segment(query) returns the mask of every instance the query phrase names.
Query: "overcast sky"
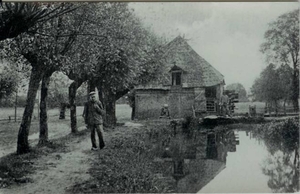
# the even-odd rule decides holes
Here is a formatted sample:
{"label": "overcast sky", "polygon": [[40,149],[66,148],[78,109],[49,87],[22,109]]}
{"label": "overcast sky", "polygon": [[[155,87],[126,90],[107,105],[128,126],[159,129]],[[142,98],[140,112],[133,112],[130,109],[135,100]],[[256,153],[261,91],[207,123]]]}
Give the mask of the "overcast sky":
{"label": "overcast sky", "polygon": [[187,41],[197,53],[205,59],[225,76],[226,85],[238,82],[244,85],[247,91],[249,90],[256,77],[258,77],[262,69],[266,67],[265,58],[259,51],[260,44],[264,42],[264,33],[267,29],[269,23],[275,20],[279,16],[290,11],[294,10],[299,7],[299,2],[279,3],[272,2],[264,3],[257,2],[253,3],[248,2],[240,3],[233,2],[219,3],[204,2],[158,3],[130,3],[130,7],[133,8],[137,16],[140,17],[145,25],[150,27],[156,34],[166,36],[169,41],[179,35],[183,36],[190,41]]}

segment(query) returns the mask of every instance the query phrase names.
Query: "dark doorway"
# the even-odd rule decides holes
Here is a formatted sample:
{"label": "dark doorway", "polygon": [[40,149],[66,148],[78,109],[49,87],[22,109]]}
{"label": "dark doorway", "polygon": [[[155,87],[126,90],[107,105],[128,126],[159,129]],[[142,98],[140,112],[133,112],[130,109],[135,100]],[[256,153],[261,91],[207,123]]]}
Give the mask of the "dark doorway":
{"label": "dark doorway", "polygon": [[205,88],[205,97],[208,98],[216,98],[217,90],[216,91],[216,86],[211,86],[213,87],[209,87]]}

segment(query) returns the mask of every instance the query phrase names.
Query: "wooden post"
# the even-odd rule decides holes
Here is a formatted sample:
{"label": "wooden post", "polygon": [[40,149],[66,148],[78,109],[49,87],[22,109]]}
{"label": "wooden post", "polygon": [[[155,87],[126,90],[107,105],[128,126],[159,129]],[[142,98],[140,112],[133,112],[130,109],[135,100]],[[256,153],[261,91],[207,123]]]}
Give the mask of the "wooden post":
{"label": "wooden post", "polygon": [[18,92],[18,88],[16,92],[15,103],[15,122],[18,120],[16,119],[17,117],[17,104]]}
{"label": "wooden post", "polygon": [[39,119],[40,116],[40,94],[38,89],[38,116],[37,114],[38,121],[40,118]]}

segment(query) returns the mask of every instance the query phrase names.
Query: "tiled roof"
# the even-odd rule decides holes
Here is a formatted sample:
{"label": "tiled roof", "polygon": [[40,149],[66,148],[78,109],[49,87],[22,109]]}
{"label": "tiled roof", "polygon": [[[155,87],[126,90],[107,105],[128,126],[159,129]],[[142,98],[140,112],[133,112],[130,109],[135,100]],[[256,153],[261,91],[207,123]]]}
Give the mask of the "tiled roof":
{"label": "tiled roof", "polygon": [[[179,36],[165,46],[164,51],[164,56],[172,55],[172,51],[174,53],[185,53],[183,54],[187,56],[183,58],[183,61],[176,63],[177,66],[183,69],[188,72],[194,72],[194,77],[193,75],[194,80],[193,81],[187,80],[188,84],[195,86],[207,86],[205,87],[217,85],[224,82],[224,76],[196,52],[195,52],[185,39],[180,36]],[[175,60],[180,61],[175,55],[173,60]]]}
{"label": "tiled roof", "polygon": [[170,71],[175,70],[182,70],[185,78],[183,82],[183,87],[205,87],[214,86],[219,84],[224,83],[224,76],[210,64],[197,53],[195,52],[185,39],[179,36],[161,48],[160,56],[156,56],[155,60],[159,60],[161,65],[160,70],[161,75],[158,76],[156,80],[153,80],[147,84],[142,86],[137,87],[137,89],[166,89],[171,83]]}

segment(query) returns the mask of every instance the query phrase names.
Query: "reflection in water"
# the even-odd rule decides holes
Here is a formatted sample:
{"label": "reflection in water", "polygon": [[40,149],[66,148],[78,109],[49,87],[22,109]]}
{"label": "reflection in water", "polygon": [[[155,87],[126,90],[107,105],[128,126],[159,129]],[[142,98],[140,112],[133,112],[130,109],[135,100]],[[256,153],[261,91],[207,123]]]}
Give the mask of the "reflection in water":
{"label": "reflection in water", "polygon": [[264,147],[258,142],[253,139],[250,139],[250,134],[247,135],[244,131],[237,131],[234,133],[237,133],[239,138],[239,145],[236,146],[236,152],[228,152],[226,160],[226,168],[212,180],[202,188],[199,192],[202,193],[256,193],[271,192],[267,185],[268,178],[262,173],[260,163],[268,153]]}
{"label": "reflection in water", "polygon": [[225,132],[212,132],[207,134],[207,139],[206,158],[209,159],[215,159],[226,163],[227,152],[235,152],[236,150],[236,145],[238,145],[240,143],[232,130],[231,131]]}
{"label": "reflection in water", "polygon": [[233,131],[222,131],[205,133],[195,132],[192,137],[185,136],[181,134],[177,134],[170,142],[162,156],[168,162],[170,162],[172,169],[171,175],[176,182],[177,188],[176,192],[196,192],[210,181],[225,168],[227,153],[236,151],[236,146],[239,142]]}
{"label": "reflection in water", "polygon": [[273,138],[272,140],[265,140],[258,135],[252,132],[249,125],[237,130],[223,130],[204,132],[198,131],[193,133],[192,137],[188,137],[182,134],[178,134],[167,141],[168,142],[165,146],[165,152],[161,155],[169,166],[164,175],[174,180],[173,184],[177,187],[175,191],[181,193],[185,192],[216,193],[252,193],[256,192],[260,193],[267,192],[292,192],[299,191],[299,160],[298,145],[287,141],[284,143]]}
{"label": "reflection in water", "polygon": [[254,130],[253,135],[258,141],[263,141],[263,142],[270,154],[269,154],[262,167],[263,173],[269,177],[268,185],[272,190],[274,192],[295,192],[299,191],[299,135],[298,124],[291,119],[278,124],[271,123],[272,129],[274,130],[269,130],[268,128]]}
{"label": "reflection in water", "polygon": [[283,154],[283,153],[279,151],[271,155],[271,153],[265,162],[262,168],[263,173],[268,176],[269,176],[268,186],[272,189],[273,192],[294,192],[299,191],[299,165],[296,165],[293,160],[295,159],[291,159],[297,155],[289,154]]}

